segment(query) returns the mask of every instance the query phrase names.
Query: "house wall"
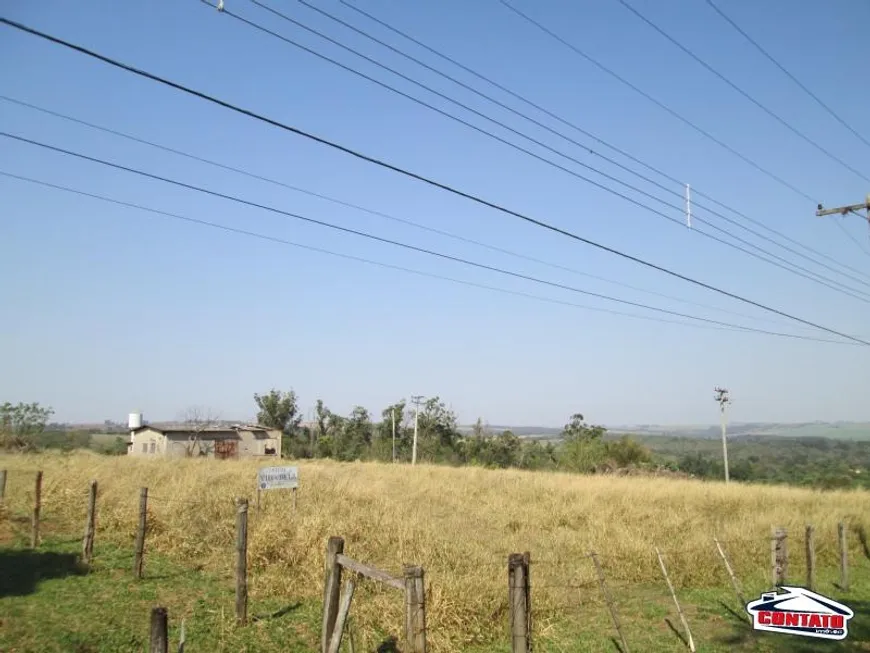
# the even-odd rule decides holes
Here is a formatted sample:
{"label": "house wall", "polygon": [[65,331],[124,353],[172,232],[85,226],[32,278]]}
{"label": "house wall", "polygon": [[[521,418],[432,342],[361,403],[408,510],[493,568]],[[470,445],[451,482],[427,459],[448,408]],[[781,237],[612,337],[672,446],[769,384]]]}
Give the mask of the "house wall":
{"label": "house wall", "polygon": [[[191,445],[189,432],[170,432],[166,434],[166,442],[165,449],[167,457],[185,457],[190,446],[192,456],[215,457],[216,442],[225,441],[236,441],[236,453],[239,458],[267,456],[272,457],[280,457],[281,443],[279,431],[224,431],[203,433],[195,444]],[[266,454],[266,450],[273,450],[275,454]]]}
{"label": "house wall", "polygon": [[128,451],[129,455],[140,456],[161,456],[165,454],[166,443],[164,435],[157,431],[146,429],[132,434],[132,445]]}

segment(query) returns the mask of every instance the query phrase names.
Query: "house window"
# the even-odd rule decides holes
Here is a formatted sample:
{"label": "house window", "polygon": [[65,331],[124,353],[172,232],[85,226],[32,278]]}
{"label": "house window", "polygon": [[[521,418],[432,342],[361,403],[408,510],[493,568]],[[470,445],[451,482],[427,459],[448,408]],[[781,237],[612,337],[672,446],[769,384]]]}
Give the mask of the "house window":
{"label": "house window", "polygon": [[147,443],[142,443],[142,453],[147,453]]}
{"label": "house window", "polygon": [[153,454],[155,453],[155,443],[153,442],[151,443],[150,444],[150,453]]}

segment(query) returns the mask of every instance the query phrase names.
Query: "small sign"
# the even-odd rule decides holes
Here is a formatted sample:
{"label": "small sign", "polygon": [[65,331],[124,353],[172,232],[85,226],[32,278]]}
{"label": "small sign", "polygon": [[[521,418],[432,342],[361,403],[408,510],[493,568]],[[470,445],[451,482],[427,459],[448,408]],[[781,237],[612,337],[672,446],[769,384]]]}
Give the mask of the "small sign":
{"label": "small sign", "polygon": [[265,467],[258,470],[258,490],[279,489],[297,489],[299,484],[298,477],[298,467]]}

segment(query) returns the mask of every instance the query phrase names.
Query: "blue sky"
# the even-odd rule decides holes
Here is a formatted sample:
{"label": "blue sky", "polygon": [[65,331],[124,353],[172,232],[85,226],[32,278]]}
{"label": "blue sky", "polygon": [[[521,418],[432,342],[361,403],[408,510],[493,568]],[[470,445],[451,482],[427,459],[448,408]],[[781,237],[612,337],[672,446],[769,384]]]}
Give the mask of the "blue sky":
{"label": "blue sky", "polygon": [[[307,412],[318,397],[343,414],[359,403],[374,411],[410,394],[439,395],[467,422],[560,425],[576,410],[592,421],[611,424],[714,422],[713,385],[731,388],[734,420],[870,420],[865,394],[870,358],[867,348],[682,326],[600,313],[418,276],[219,231],[0,176],[0,361],[0,400],[47,403],[62,420],[122,419],[134,409],[153,420],[172,419],[190,405],[210,406],[229,419],[254,416],[253,392],[293,388]],[[11,1],[3,5],[4,16],[476,194],[710,284],[850,334],[869,336],[869,306],[709,240],[196,2],[76,3]],[[6,131],[309,216],[572,286],[701,316],[791,333],[829,337],[538,228],[4,26],[0,29],[0,90],[4,95],[304,188],[576,270],[750,316],[746,318],[657,297],[505,255],[343,207],[0,101],[0,125]],[[511,13],[497,1],[425,3],[354,0],[359,6],[692,187],[866,274],[870,259],[808,201],[748,166]],[[717,79],[613,0],[574,3],[515,1],[518,7],[723,141],[828,206],[860,202],[870,184],[822,155]],[[0,170],[338,252],[552,299],[651,315],[645,311],[437,260],[4,139],[0,140]],[[730,16],[868,139],[865,49],[870,6],[859,0],[800,4],[741,0],[722,4]],[[867,175],[870,148],[844,129],[700,0],[666,3],[632,0],[636,7],[790,123]],[[280,6],[297,19],[584,162],[666,198],[660,191],[292,1]],[[241,0],[225,0],[227,8],[548,157],[555,156]],[[317,5],[585,143],[586,139],[376,25],[335,0]],[[841,282],[861,287],[698,211],[696,215]],[[867,226],[856,216],[841,223],[869,251]],[[599,182],[599,176],[562,162]]]}

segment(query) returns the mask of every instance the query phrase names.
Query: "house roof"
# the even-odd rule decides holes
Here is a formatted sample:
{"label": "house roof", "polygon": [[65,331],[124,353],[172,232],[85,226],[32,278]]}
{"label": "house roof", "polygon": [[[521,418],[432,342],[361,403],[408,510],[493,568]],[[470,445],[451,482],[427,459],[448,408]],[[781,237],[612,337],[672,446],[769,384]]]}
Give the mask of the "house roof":
{"label": "house roof", "polygon": [[150,429],[164,434],[170,432],[194,432],[207,433],[239,431],[279,431],[279,429],[274,429],[269,427],[254,425],[243,425],[239,424],[224,426],[211,426],[203,428],[198,428],[183,424],[148,424],[131,430],[134,433]]}

